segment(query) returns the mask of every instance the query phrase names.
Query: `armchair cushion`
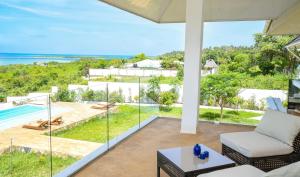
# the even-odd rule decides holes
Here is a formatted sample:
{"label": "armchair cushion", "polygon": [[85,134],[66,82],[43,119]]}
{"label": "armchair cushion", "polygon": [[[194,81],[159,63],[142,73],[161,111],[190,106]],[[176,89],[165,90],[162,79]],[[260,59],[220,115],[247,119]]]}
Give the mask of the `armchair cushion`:
{"label": "armchair cushion", "polygon": [[239,166],[222,170],[217,171],[200,175],[197,177],[261,177],[264,173],[264,172],[252,166],[248,165],[242,165],[244,166]]}
{"label": "armchair cushion", "polygon": [[293,148],[290,146],[278,140],[262,134],[261,134],[254,131],[250,132],[242,132],[228,133],[222,134],[220,135],[220,139],[221,143],[231,148],[245,156],[249,158],[258,157],[266,157],[271,156],[284,155],[289,154],[293,152]]}
{"label": "armchair cushion", "polygon": [[300,130],[300,118],[289,114],[272,110],[267,110],[264,115],[261,122],[257,127],[255,131],[279,140],[289,145],[289,146],[293,146],[293,142]]}

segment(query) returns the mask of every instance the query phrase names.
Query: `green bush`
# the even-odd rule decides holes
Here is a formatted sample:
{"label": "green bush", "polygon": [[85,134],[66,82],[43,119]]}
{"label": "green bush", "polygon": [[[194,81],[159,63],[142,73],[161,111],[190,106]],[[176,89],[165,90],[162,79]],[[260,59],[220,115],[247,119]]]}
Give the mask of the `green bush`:
{"label": "green bush", "polygon": [[0,102],[5,102],[6,101],[6,97],[1,95],[0,96]]}
{"label": "green bush", "polygon": [[170,106],[177,101],[178,97],[178,96],[175,92],[169,91],[165,91],[167,92],[161,92],[159,96],[159,99],[160,109],[170,110]]}
{"label": "green bush", "polygon": [[243,109],[258,110],[259,108],[256,104],[255,100],[255,96],[252,96],[249,100],[245,100],[241,106]]}
{"label": "green bush", "polygon": [[82,101],[93,101],[94,99],[94,91],[92,90],[88,90],[84,92],[81,94],[81,97]]}
{"label": "green bush", "polygon": [[65,88],[60,88],[59,90],[52,98],[53,101],[71,102],[74,102],[76,99],[76,93],[74,91],[70,91]]}
{"label": "green bush", "polygon": [[121,88],[118,92],[116,91],[113,92],[109,94],[109,102],[114,103],[122,103],[126,100],[125,99],[122,93],[122,92]]}

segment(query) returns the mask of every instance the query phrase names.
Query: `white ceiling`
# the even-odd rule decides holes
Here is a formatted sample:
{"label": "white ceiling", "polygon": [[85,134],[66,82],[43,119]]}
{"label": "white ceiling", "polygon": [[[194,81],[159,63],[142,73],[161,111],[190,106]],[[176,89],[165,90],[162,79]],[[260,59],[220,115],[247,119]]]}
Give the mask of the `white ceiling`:
{"label": "white ceiling", "polygon": [[[266,32],[273,34],[300,34],[300,13],[300,0],[204,0],[204,10],[203,14],[205,22],[226,21],[245,21],[268,20],[266,27]],[[116,7],[137,15],[158,23],[181,23],[185,22],[186,0],[98,0],[104,2]]]}

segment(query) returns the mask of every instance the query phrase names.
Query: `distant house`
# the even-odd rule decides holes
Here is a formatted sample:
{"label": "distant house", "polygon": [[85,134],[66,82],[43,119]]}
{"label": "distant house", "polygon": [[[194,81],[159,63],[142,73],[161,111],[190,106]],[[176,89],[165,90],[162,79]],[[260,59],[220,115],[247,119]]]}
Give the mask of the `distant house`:
{"label": "distant house", "polygon": [[131,68],[153,68],[157,69],[161,68],[161,62],[160,60],[156,60],[146,59],[147,60],[138,61],[140,62],[126,64],[126,66],[124,67]]}
{"label": "distant house", "polygon": [[204,66],[204,70],[206,70],[209,74],[213,74],[217,72],[218,66],[215,62],[214,60],[210,59],[208,60],[207,60]]}

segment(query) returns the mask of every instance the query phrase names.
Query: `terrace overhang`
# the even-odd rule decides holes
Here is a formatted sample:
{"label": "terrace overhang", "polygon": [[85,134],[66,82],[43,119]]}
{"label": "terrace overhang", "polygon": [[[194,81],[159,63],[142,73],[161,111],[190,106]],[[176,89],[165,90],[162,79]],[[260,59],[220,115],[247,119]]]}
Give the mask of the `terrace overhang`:
{"label": "terrace overhang", "polygon": [[265,32],[269,34],[275,35],[286,34],[300,34],[300,1],[293,6],[288,9],[279,16],[278,18],[267,21],[266,25],[265,26]]}
{"label": "terrace overhang", "polygon": [[300,23],[299,19],[300,9],[300,0],[98,0],[113,6],[157,23],[186,23],[185,28],[185,33],[186,37],[185,42],[184,77],[183,110],[181,128],[181,133],[196,133],[197,122],[199,114],[200,81],[201,75],[201,57],[203,38],[203,30],[204,22],[243,21],[251,21],[266,20],[267,24],[265,30],[266,33],[275,34],[300,34]]}
{"label": "terrace overhang", "polygon": [[[243,21],[266,20],[276,20],[292,8],[296,8],[295,6],[300,0],[199,0],[203,2],[203,21],[206,22],[229,21]],[[182,23],[186,22],[186,12],[187,0],[99,0],[116,7],[150,20],[157,23]]]}

